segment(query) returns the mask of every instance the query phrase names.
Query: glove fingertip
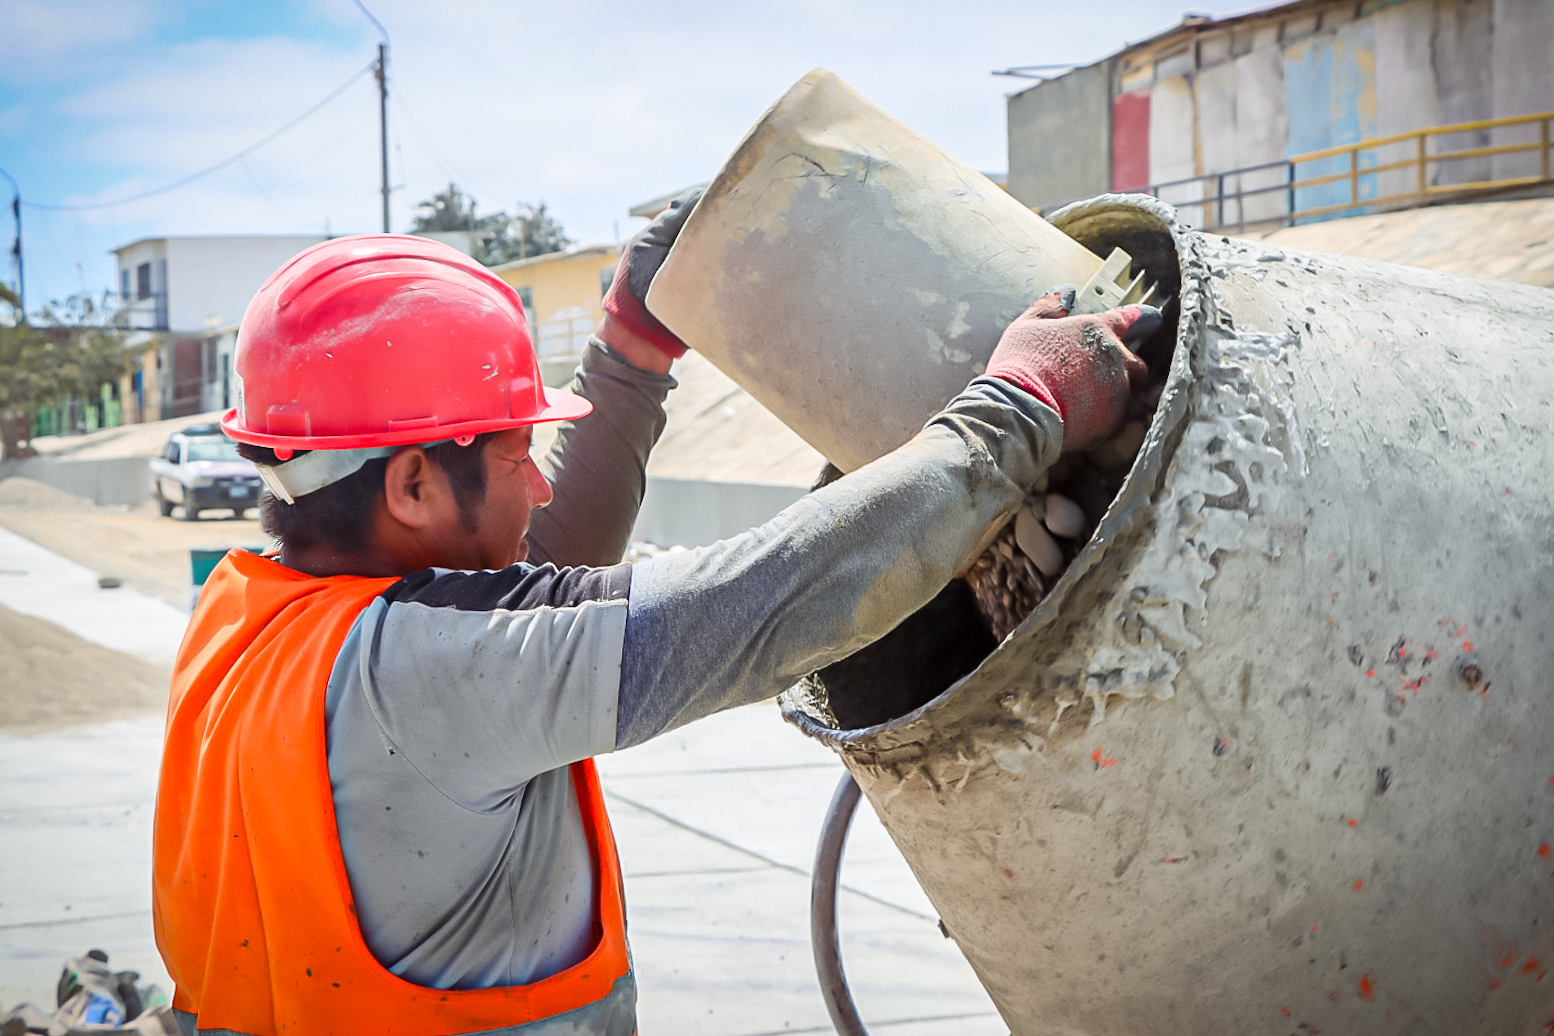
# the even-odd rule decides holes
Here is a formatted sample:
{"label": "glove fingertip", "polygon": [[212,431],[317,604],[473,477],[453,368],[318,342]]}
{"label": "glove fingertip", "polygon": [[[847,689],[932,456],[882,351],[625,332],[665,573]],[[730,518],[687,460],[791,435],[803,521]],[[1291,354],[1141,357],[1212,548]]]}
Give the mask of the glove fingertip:
{"label": "glove fingertip", "polygon": [[1154,306],[1138,304],[1119,308],[1116,312],[1122,315],[1123,325],[1119,336],[1125,344],[1132,345],[1145,339],[1160,329],[1164,324],[1163,313]]}

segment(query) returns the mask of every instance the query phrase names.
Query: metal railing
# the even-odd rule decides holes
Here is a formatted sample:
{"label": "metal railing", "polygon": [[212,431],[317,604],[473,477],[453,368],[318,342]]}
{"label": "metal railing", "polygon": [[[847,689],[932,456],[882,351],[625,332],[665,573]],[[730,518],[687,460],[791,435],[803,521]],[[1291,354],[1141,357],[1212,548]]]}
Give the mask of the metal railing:
{"label": "metal railing", "polygon": [[[1551,167],[1551,124],[1554,112],[1453,124],[1371,139],[1302,154],[1289,159],[1133,188],[1131,192],[1148,193],[1174,204],[1186,222],[1205,230],[1238,230],[1273,225],[1288,226],[1321,219],[1418,207],[1444,200],[1458,200],[1475,194],[1554,183]],[[1431,139],[1469,133],[1482,135],[1521,126],[1537,127],[1537,139],[1463,148],[1431,150]],[[1536,174],[1495,175],[1495,164],[1505,165],[1504,156],[1536,154]],[[1489,174],[1454,176],[1448,164],[1488,159]],[[1379,162],[1381,150],[1408,151],[1407,158]],[[1395,187],[1402,180],[1408,188],[1380,194],[1384,181]],[[1043,207],[1043,215],[1061,206]]]}

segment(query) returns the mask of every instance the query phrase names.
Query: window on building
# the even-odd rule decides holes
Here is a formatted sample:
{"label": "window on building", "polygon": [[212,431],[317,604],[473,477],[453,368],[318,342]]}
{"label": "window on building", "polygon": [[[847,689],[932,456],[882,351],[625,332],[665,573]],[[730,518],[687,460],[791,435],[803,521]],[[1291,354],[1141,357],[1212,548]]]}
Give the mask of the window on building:
{"label": "window on building", "polygon": [[127,268],[120,270],[120,290],[121,300],[126,301],[130,300],[130,272]]}
{"label": "window on building", "polygon": [[522,286],[516,288],[523,306],[531,341],[537,344],[538,338],[538,328],[537,317],[534,305],[532,286]]}
{"label": "window on building", "polygon": [[143,262],[136,267],[136,300],[143,300],[152,297],[152,282],[151,277],[152,271],[151,262]]}
{"label": "window on building", "polygon": [[600,288],[600,294],[601,300],[607,293],[609,288],[614,278],[616,270],[614,266],[611,266],[601,269],[599,274]]}

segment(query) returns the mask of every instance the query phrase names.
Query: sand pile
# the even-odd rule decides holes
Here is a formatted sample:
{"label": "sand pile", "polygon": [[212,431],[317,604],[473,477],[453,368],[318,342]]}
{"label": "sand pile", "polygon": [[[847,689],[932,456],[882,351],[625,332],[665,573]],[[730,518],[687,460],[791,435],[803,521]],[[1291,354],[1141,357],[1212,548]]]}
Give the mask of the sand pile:
{"label": "sand pile", "polygon": [[22,615],[0,606],[0,731],[30,733],[75,724],[120,718],[158,708],[165,699],[169,674],[137,658],[96,645],[42,619]]}
{"label": "sand pile", "polygon": [[0,481],[0,507],[12,507],[33,510],[72,511],[91,510],[96,508],[92,501],[71,494],[42,482],[21,476],[13,476]]}

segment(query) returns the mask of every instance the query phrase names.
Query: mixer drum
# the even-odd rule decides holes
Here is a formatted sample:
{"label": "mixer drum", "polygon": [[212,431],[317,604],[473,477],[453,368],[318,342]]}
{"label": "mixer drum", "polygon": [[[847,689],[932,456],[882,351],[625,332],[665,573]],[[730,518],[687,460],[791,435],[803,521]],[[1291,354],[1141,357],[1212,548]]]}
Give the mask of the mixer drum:
{"label": "mixer drum", "polygon": [[[1152,199],[1105,197],[1060,211],[1052,222],[1097,254],[1117,244],[1138,256],[1174,250],[1181,277],[1178,339],[1167,385],[1143,449],[1094,536],[1044,602],[970,674],[902,716],[883,705],[901,698],[868,683],[800,685],[784,697],[787,718],[840,753],[1015,1034],[1523,1033],[1554,1021],[1554,653],[1549,430],[1554,387],[1554,293],[1538,288],[1192,233]],[[836,730],[837,710],[873,724]]]}

